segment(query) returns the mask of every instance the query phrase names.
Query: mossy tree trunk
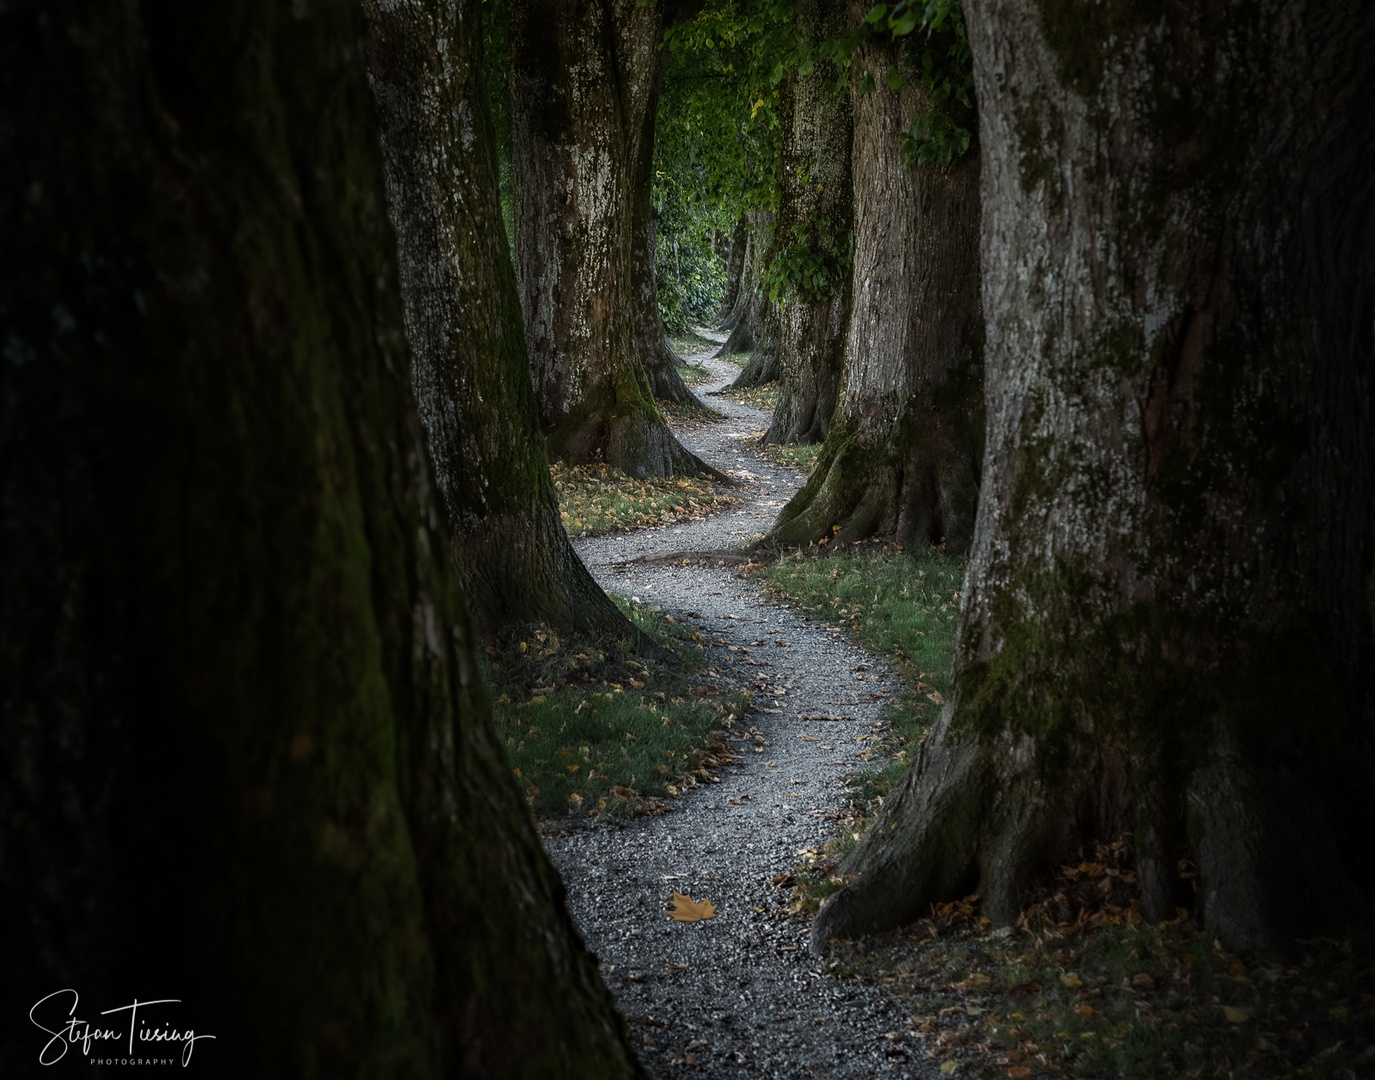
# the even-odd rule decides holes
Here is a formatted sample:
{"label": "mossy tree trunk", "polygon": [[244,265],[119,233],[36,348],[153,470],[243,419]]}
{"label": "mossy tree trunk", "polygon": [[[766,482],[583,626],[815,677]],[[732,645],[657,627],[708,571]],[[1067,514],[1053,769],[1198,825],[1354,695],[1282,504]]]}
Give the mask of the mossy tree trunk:
{"label": "mossy tree trunk", "polygon": [[[850,163],[852,118],[849,95],[837,96],[833,89],[837,74],[832,64],[824,61],[805,76],[793,70],[784,83],[782,109],[783,123],[777,246],[782,255],[791,244],[803,247],[829,277],[819,285],[794,284],[783,291],[779,317],[777,356],[779,395],[764,443],[818,443],[825,439],[839,391],[851,295],[850,269],[853,195]],[[797,7],[797,32],[813,46],[848,29],[842,0],[808,0]]]}
{"label": "mossy tree trunk", "polygon": [[984,150],[984,297],[989,320],[989,445],[976,538],[962,603],[952,696],[915,766],[850,864],[861,876],[822,908],[814,940],[910,921],[937,901],[977,888],[995,922],[1013,919],[1029,882],[1093,841],[1133,838],[1146,917],[1159,920],[1189,898],[1175,872],[1181,858],[1198,870],[1197,915],[1229,950],[1286,950],[1298,933],[1370,936],[1375,777],[1371,705],[1371,628],[1364,584],[1372,562],[1372,316],[1375,312],[1375,65],[1375,7],[1334,2],[1118,7],[980,0],[967,4]]}
{"label": "mossy tree trunk", "polygon": [[639,145],[652,129],[652,108],[657,95],[657,65],[652,58],[664,24],[664,0],[515,0],[510,11],[511,101],[517,265],[535,395],[550,457],[576,464],[601,460],[636,477],[710,473],[711,469],[677,443],[654,404],[653,387],[636,348],[636,305],[643,297],[635,275],[634,189]]}
{"label": "mossy tree trunk", "polygon": [[750,352],[751,359],[732,386],[738,388],[762,385],[777,379],[778,305],[770,301],[767,290],[761,289],[762,277],[771,255],[775,238],[775,214],[756,209],[747,212],[750,234],[737,303],[737,313],[728,338],[715,355],[720,356]]}
{"label": "mossy tree trunk", "polygon": [[729,246],[726,256],[726,282],[721,306],[717,314],[719,328],[730,329],[725,324],[734,310],[739,296],[746,253],[748,235],[745,216],[741,215],[730,232]]}
{"label": "mossy tree trunk", "polygon": [[456,563],[475,623],[482,633],[539,621],[586,633],[633,637],[637,633],[593,579],[571,548],[562,525],[538,425],[516,282],[501,216],[493,137],[484,81],[480,6],[465,0],[450,19],[446,0],[416,0],[384,6],[371,0],[366,6],[372,29],[369,70],[380,117],[390,212],[398,240],[399,272],[415,390],[432,457],[436,485],[448,513]]}
{"label": "mossy tree trunk", "polygon": [[910,73],[898,92],[884,88],[884,71],[901,60],[894,45],[871,38],[854,58],[852,84],[870,74],[882,89],[854,96],[853,176],[855,245],[851,312],[846,340],[842,392],[821,454],[808,482],[781,512],[765,543],[804,544],[834,535],[846,542],[874,535],[893,536],[902,544],[948,541],[952,549],[967,547],[972,535],[983,439],[982,322],[979,300],[978,210],[978,145],[950,165],[904,165],[900,138],[914,116],[938,108]]}
{"label": "mossy tree trunk", "polygon": [[[217,1040],[195,1045],[196,1071],[218,1077],[641,1076],[609,996],[575,930],[491,724],[414,404],[372,103],[359,50],[367,29],[358,4],[320,0],[306,7],[104,0],[15,0],[0,13],[0,223],[9,255],[0,271],[0,507],[0,918],[8,929],[1,1005],[16,1018],[52,989],[76,988],[82,1017],[153,995],[182,999],[156,1016]],[[4,1041],[4,1075],[45,1075],[33,1037]]]}

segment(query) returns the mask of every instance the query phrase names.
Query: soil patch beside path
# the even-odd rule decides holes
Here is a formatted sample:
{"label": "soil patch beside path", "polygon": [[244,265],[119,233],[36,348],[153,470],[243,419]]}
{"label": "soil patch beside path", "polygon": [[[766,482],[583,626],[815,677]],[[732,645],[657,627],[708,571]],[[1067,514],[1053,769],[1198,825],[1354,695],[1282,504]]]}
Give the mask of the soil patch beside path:
{"label": "soil patch beside path", "polygon": [[[732,745],[738,762],[675,804],[674,812],[621,825],[597,824],[546,837],[546,848],[567,885],[569,906],[615,995],[646,1065],[657,1078],[845,1078],[934,1076],[904,1012],[872,988],[829,979],[807,949],[808,924],[779,914],[793,897],[769,879],[794,869],[802,852],[822,846],[846,804],[844,776],[866,763],[885,702],[900,689],[897,679],[882,662],[848,642],[838,628],[809,620],[765,598],[736,568],[665,556],[730,548],[763,533],[804,477],[758,458],[746,445],[767,427],[767,413],[710,395],[723,420],[676,425],[686,447],[739,481],[743,504],[695,522],[586,539],[574,545],[602,586],[655,606],[698,629],[706,647],[707,679],[756,692],[757,710],[732,733],[756,727],[768,742],[761,754],[743,740]],[[674,892],[713,902],[717,916],[693,924],[672,921],[666,911]],[[730,364],[704,359],[714,376],[698,390],[709,395],[739,374]]]}

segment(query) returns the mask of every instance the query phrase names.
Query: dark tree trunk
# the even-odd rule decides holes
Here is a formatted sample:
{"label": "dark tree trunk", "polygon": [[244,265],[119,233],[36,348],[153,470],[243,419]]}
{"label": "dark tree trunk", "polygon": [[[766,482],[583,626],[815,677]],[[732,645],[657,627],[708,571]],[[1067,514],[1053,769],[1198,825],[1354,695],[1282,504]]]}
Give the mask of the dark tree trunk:
{"label": "dark tree trunk", "polygon": [[436,485],[448,512],[456,562],[476,625],[484,633],[540,620],[587,633],[633,638],[637,633],[593,579],[571,548],[563,528],[538,425],[516,283],[501,218],[496,167],[481,55],[480,10],[474,0],[464,0],[459,20],[444,18],[444,0],[411,0],[384,8],[373,0],[366,6],[373,29],[369,68],[381,123],[390,212],[398,239],[399,273],[415,389],[434,465]]}
{"label": "dark tree trunk", "polygon": [[657,91],[656,64],[648,63],[663,28],[663,0],[642,6],[635,0],[515,0],[510,13],[512,152],[516,191],[516,252],[534,389],[550,456],[576,464],[601,460],[637,477],[714,472],[677,442],[654,405],[653,387],[635,347],[636,306],[634,192],[637,153]]}
{"label": "dark tree trunk", "polygon": [[727,340],[716,353],[716,357],[750,352],[752,356],[745,369],[733,385],[738,388],[760,385],[777,379],[777,345],[778,307],[761,288],[762,275],[771,255],[775,240],[774,215],[766,211],[752,210],[748,212],[751,235],[737,303],[738,312]]}
{"label": "dark tree trunk", "polygon": [[182,999],[137,1016],[218,1037],[194,1046],[195,1070],[214,1077],[640,1076],[612,1003],[573,925],[489,719],[414,406],[373,108],[358,47],[367,32],[360,6],[339,0],[300,6],[33,0],[0,12],[0,227],[8,256],[0,270],[0,508],[0,920],[6,928],[0,1073],[43,1076],[38,1041],[13,1022],[52,989],[75,988],[82,1018],[152,995]]}
{"label": "dark tree trunk", "polygon": [[[780,205],[777,230],[779,249],[800,241],[836,275],[821,288],[791,287],[785,292],[779,314],[777,357],[779,396],[764,443],[818,443],[825,439],[836,404],[842,370],[851,295],[850,258],[853,194],[850,162],[852,121],[850,98],[833,93],[836,73],[832,64],[823,62],[805,76],[792,72],[784,84]],[[848,29],[841,0],[809,0],[798,5],[798,33],[813,46]]]}
{"label": "dark tree trunk", "polygon": [[1174,912],[1179,858],[1197,865],[1199,917],[1229,950],[1286,949],[1298,932],[1370,937],[1372,804],[1371,629],[1364,584],[1372,559],[1372,314],[1375,310],[1375,7],[1337,2],[1092,9],[984,0],[967,5],[984,148],[984,293],[989,322],[988,452],[977,533],[961,610],[953,696],[899,792],[851,863],[862,875],[821,910],[815,939],[904,922],[937,901],[977,887],[993,920],[1013,918],[1028,882],[1085,844],[1132,835],[1147,918]]}
{"label": "dark tree trunk", "polygon": [[748,242],[748,235],[745,216],[743,214],[737,221],[732,230],[726,255],[726,282],[722,303],[717,315],[719,329],[727,329],[725,323],[733,311],[740,293],[742,276]]}
{"label": "dark tree trunk", "polygon": [[738,324],[744,313],[747,304],[759,279],[757,260],[760,250],[760,238],[753,227],[755,223],[754,215],[748,212],[740,218],[745,227],[744,242],[740,250],[740,278],[734,292],[734,299],[729,311],[715,329],[722,331],[731,331]]}
{"label": "dark tree trunk", "polygon": [[[765,543],[804,544],[837,534],[842,543],[875,535],[892,536],[904,544],[948,541],[953,549],[967,547],[973,530],[983,429],[982,336],[979,290],[977,145],[950,166],[903,164],[900,136],[915,115],[935,109],[928,93],[910,76],[897,93],[886,89],[855,95],[853,157],[855,233],[852,306],[845,348],[843,391],[812,477],[780,514]],[[881,87],[887,66],[899,60],[894,46],[871,39],[854,59],[853,79],[871,74]]]}
{"label": "dark tree trunk", "polygon": [[631,179],[632,227],[631,271],[636,301],[632,313],[632,351],[647,375],[653,397],[701,411],[707,409],[684,383],[677,369],[677,356],[669,344],[659,308],[656,272],[656,228],[652,198],[654,133],[659,98],[668,51],[658,48],[658,39],[646,35],[635,40],[641,51],[628,57],[626,62],[634,66],[648,65],[654,72],[651,96],[643,111],[632,151],[633,170]]}

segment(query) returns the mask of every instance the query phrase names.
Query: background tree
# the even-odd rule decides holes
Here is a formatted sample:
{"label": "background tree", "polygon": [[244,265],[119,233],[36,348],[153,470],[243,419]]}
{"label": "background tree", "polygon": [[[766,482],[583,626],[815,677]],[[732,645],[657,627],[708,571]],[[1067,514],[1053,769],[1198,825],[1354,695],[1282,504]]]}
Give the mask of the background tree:
{"label": "background tree", "polygon": [[843,389],[820,456],[806,485],[781,512],[765,543],[803,544],[834,535],[846,542],[877,534],[922,544],[948,540],[952,548],[966,548],[972,535],[982,446],[982,317],[979,305],[978,159],[969,142],[973,121],[969,85],[968,49],[958,8],[947,8],[918,35],[904,36],[918,25],[910,9],[898,8],[887,20],[865,19],[854,34],[830,44],[829,55],[855,49],[850,74],[854,95],[854,228],[853,301],[845,347]]}
{"label": "background tree", "polygon": [[[771,299],[780,300],[777,349],[778,397],[770,426],[763,439],[767,443],[814,443],[824,440],[836,405],[850,306],[850,269],[853,250],[851,152],[852,120],[849,94],[835,91],[838,73],[834,62],[805,56],[783,82],[782,147],[779,177],[778,240],[764,281]],[[798,46],[807,51],[849,29],[844,4],[837,0],[799,0],[795,17]]]}
{"label": "background tree", "polygon": [[1197,867],[1199,916],[1228,950],[1286,949],[1297,932],[1370,937],[1372,803],[1371,624],[1366,588],[1372,557],[1372,316],[1375,312],[1375,64],[1375,7],[1332,2],[1112,7],[979,0],[968,5],[984,160],[983,272],[989,331],[988,450],[976,538],[961,608],[953,694],[917,762],[848,867],[861,876],[820,910],[813,940],[910,921],[935,901],[977,890],[995,922],[1014,919],[1029,882],[1085,845],[1132,836],[1146,917],[1159,920],[1191,897],[1175,873],[1181,858]]}
{"label": "background tree", "polygon": [[[572,924],[488,718],[415,413],[372,106],[358,50],[366,31],[360,7],[340,0],[301,6],[50,0],[7,4],[0,18],[0,223],[10,256],[0,270],[0,738],[0,916],[6,929],[4,1015],[20,1018],[47,988],[76,987],[92,1013],[159,988],[185,1002],[180,1018],[220,1040],[196,1046],[195,1068],[213,1076],[632,1076],[640,1073],[610,999]],[[7,1021],[0,1072],[40,1074],[35,1045]]]}
{"label": "background tree", "polygon": [[373,31],[369,70],[380,117],[390,209],[398,240],[399,274],[415,390],[434,465],[436,485],[447,509],[457,565],[475,622],[482,631],[541,621],[585,632],[635,638],[636,632],[574,554],[563,528],[538,425],[517,288],[501,215],[497,166],[482,53],[481,10],[469,0],[449,19],[447,4],[417,0],[384,8],[371,0],[366,6]]}
{"label": "background tree", "polygon": [[[551,457],[577,464],[600,459],[635,476],[715,473],[676,441],[656,409],[644,357],[636,355],[636,304],[647,301],[643,261],[636,283],[635,181],[641,165],[641,145],[651,131],[658,85],[654,51],[666,22],[663,0],[641,6],[636,0],[515,0],[510,12],[511,109],[517,263],[535,394]],[[643,258],[645,223],[642,216],[639,242]]]}

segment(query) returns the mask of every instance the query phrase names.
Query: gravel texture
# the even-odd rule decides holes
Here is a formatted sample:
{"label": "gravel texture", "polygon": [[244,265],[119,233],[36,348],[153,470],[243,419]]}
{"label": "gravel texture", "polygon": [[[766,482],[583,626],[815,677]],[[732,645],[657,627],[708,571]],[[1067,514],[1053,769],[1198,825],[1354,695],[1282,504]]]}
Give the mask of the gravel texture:
{"label": "gravel texture", "polygon": [[[740,764],[724,768],[718,782],[693,790],[665,816],[640,818],[620,826],[598,824],[546,837],[546,847],[567,886],[570,907],[613,990],[646,1066],[657,1078],[836,1078],[937,1076],[934,1066],[922,1059],[905,1013],[875,989],[829,978],[807,948],[807,923],[779,913],[793,896],[769,880],[797,867],[799,854],[826,841],[844,804],[844,776],[865,766],[885,702],[899,687],[886,665],[847,642],[838,628],[808,620],[767,599],[735,570],[679,560],[629,561],[647,556],[734,547],[764,531],[804,477],[753,456],[745,442],[763,431],[768,415],[717,396],[706,397],[726,419],[678,428],[684,445],[740,481],[744,504],[696,522],[581,540],[577,549],[601,585],[689,622],[707,642],[707,678],[756,691],[757,709],[732,732],[755,726],[768,742],[761,754],[742,740],[735,747]],[[674,891],[715,904],[717,917],[693,923],[674,922],[666,912]],[[709,396],[738,373],[729,364],[705,359],[716,377],[698,389]]]}

